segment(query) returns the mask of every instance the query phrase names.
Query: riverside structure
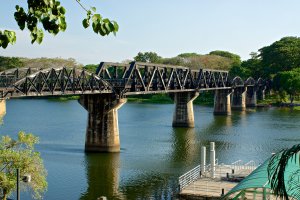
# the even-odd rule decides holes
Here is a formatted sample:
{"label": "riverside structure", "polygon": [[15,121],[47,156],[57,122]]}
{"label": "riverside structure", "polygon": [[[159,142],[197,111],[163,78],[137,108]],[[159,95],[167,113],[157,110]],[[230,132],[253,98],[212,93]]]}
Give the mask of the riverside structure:
{"label": "riverside structure", "polygon": [[206,69],[192,70],[186,67],[156,64],[132,62],[128,64],[101,62],[95,73],[88,73],[84,69],[68,68],[64,67],[56,68],[21,68],[11,69],[0,72],[0,111],[2,114],[6,112],[5,105],[5,100],[11,98],[47,96],[80,95],[79,103],[88,111],[88,121],[86,134],[85,151],[106,152],[120,152],[120,146],[118,120],[118,110],[126,101],[126,97],[131,95],[148,94],[168,93],[174,101],[176,106],[172,123],[173,127],[194,127],[194,122],[193,101],[201,92],[211,90],[215,91],[214,110],[214,114],[219,115],[231,115],[231,109],[236,109],[243,110],[247,107],[255,107],[257,98],[264,98],[265,91],[268,87],[268,83],[261,79],[255,80],[251,77],[244,81],[239,77],[231,79],[227,71]]}

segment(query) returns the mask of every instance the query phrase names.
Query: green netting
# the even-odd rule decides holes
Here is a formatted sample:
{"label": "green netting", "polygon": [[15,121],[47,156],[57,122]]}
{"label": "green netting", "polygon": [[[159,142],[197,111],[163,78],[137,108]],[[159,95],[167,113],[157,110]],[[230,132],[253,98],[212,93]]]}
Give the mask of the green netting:
{"label": "green netting", "polygon": [[[242,191],[244,191],[250,189],[264,188],[271,189],[268,179],[268,174],[267,170],[270,159],[268,159],[261,165],[257,168],[248,176],[226,194],[223,198],[224,199],[234,194],[238,194]],[[292,175],[296,174],[296,172],[300,169],[299,166],[299,154],[297,154],[297,155],[290,159],[288,162],[286,169],[285,176],[286,187],[291,189],[287,192],[291,197],[292,195],[297,190],[299,190],[299,187],[291,187],[290,179]]]}

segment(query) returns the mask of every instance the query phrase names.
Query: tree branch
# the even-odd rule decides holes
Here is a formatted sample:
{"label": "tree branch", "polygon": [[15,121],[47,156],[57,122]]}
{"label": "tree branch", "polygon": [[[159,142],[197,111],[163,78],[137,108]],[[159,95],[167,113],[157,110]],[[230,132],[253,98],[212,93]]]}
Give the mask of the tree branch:
{"label": "tree branch", "polygon": [[75,0],[80,6],[80,7],[86,11],[86,12],[90,11],[84,7],[79,0]]}

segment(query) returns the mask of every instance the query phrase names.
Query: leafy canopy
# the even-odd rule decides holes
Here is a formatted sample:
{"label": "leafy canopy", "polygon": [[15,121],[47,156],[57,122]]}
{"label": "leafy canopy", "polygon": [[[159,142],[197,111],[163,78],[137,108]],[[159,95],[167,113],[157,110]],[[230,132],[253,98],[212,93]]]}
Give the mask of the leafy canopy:
{"label": "leafy canopy", "polygon": [[17,140],[14,140],[8,136],[2,136],[2,139],[0,141],[0,195],[2,195],[3,199],[6,199],[8,195],[10,195],[16,186],[16,169],[19,168],[20,169],[21,177],[28,173],[32,177],[30,183],[21,183],[21,187],[25,188],[29,188],[33,193],[33,198],[38,199],[42,198],[42,195],[45,191],[47,187],[46,176],[47,174],[43,164],[43,162],[38,152],[34,151],[34,145],[38,142],[38,138],[31,134],[27,134],[24,132],[19,132]]}
{"label": "leafy canopy", "polygon": [[264,47],[260,49],[259,50],[260,54],[259,55],[262,61],[262,66],[264,66],[264,69],[265,73],[271,77],[272,75],[282,71],[287,71],[291,70],[300,66],[300,38],[296,37],[285,37],[275,42],[269,46]]}
{"label": "leafy canopy", "polygon": [[[66,30],[67,28],[67,24],[65,15],[67,10],[61,5],[60,1],[54,0],[27,0],[28,7],[24,8],[16,4],[16,10],[14,14],[15,19],[18,25],[21,30],[28,29],[30,33],[31,39],[32,44],[36,42],[39,44],[42,43],[44,35],[44,30],[51,34],[55,35]],[[116,34],[119,28],[118,24],[114,21],[112,21],[107,18],[103,18],[100,14],[96,13],[96,8],[92,6],[89,10],[82,5],[80,0],[75,0],[84,10],[87,14],[87,16],[82,22],[83,28],[88,28],[92,23],[92,28],[95,33],[104,36],[108,35],[111,33]],[[10,44],[15,44],[17,37],[14,31],[7,30],[1,31],[0,29],[0,47],[5,48]]]}
{"label": "leafy canopy", "polygon": [[146,53],[139,52],[134,58],[135,61],[140,62],[154,63],[158,63],[160,62],[162,58],[160,56],[159,57],[157,53],[153,52],[144,52]]}
{"label": "leafy canopy", "polygon": [[274,78],[274,89],[278,90],[279,91],[283,91],[290,95],[290,99],[291,103],[293,103],[294,97],[299,94],[300,94],[300,68],[297,68],[290,71],[286,71],[278,73]]}

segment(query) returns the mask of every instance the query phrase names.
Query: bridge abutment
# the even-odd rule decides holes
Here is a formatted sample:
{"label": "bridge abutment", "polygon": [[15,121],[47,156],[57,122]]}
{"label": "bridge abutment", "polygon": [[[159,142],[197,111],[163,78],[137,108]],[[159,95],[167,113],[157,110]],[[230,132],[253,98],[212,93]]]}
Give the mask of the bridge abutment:
{"label": "bridge abutment", "polygon": [[232,106],[231,104],[232,109],[237,110],[246,110],[246,99],[247,87],[238,87],[237,89],[236,87],[232,93]]}
{"label": "bridge abutment", "polygon": [[175,127],[194,127],[194,119],[193,102],[199,95],[199,93],[197,92],[178,92],[180,93],[175,93],[169,96],[174,100],[175,104],[175,111],[173,117],[173,121],[172,126]]}
{"label": "bridge abutment", "polygon": [[114,95],[110,94],[94,94],[89,95],[84,95],[80,97],[79,102],[88,112],[88,121],[86,133],[85,150],[87,152],[120,152],[120,144],[118,122],[118,110],[122,105],[126,103],[126,99],[117,99]]}
{"label": "bridge abutment", "polygon": [[223,90],[217,90],[215,91],[214,104],[214,114],[217,115],[231,115],[231,98],[230,96],[232,92],[232,90],[225,89]]}
{"label": "bridge abutment", "polygon": [[246,107],[256,107],[257,105],[257,96],[255,87],[249,87],[247,88],[246,101]]}

